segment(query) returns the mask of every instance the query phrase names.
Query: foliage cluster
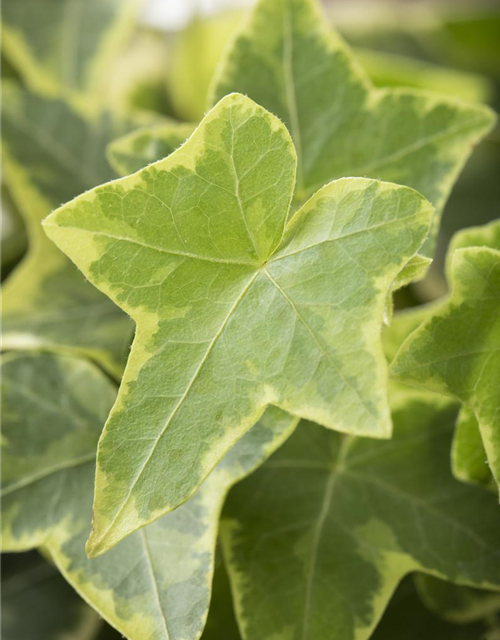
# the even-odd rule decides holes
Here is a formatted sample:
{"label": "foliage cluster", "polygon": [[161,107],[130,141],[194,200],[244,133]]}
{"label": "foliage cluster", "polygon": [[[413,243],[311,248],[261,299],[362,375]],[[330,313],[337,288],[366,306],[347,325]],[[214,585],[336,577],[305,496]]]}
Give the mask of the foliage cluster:
{"label": "foliage cluster", "polygon": [[[138,0],[9,0],[2,7],[3,308],[2,405],[2,551],[5,555],[3,637],[102,639],[117,631],[131,640],[398,640],[402,638],[496,639],[500,636],[500,225],[491,213],[499,197],[490,178],[498,148],[494,127],[495,80],[488,53],[467,35],[466,20],[440,19],[452,55],[454,38],[477,52],[478,66],[465,72],[446,69],[411,49],[433,38],[422,26],[403,34],[391,23],[391,43],[407,57],[365,48],[378,40],[374,29],[365,37],[342,25],[359,49],[353,53],[313,0],[260,0],[242,22],[239,15],[191,25],[171,48],[160,34],[138,26]],[[474,149],[485,138],[464,174],[459,176]],[[456,180],[460,203],[450,195]]]}

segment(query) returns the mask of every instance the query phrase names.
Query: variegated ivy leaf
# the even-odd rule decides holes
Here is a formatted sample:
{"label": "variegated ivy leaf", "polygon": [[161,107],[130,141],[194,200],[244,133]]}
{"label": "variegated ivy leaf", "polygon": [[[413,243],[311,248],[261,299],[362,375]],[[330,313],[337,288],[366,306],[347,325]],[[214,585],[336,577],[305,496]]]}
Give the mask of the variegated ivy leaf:
{"label": "variegated ivy leaf", "polygon": [[110,65],[124,40],[132,28],[142,0],[6,0],[2,6],[2,52],[31,88],[44,93],[57,94],[61,89],[88,95],[92,91],[98,98],[104,89]]}
{"label": "variegated ivy leaf", "polygon": [[288,132],[278,119],[243,95],[228,95],[210,112],[188,142],[169,157],[133,175],[85,194],[53,213],[43,224],[49,237],[72,258],[90,280],[133,317],[138,329],[119,395],[99,443],[93,526],[88,552],[97,556],[134,530],[184,503],[215,465],[271,403],[340,431],[380,437],[390,436],[391,425],[386,393],[386,366],[381,349],[380,332],[384,303],[395,277],[420,246],[428,232],[432,209],[424,198],[409,188],[359,178],[339,180],[323,187],[290,220],[288,211],[294,188],[296,154]]}
{"label": "variegated ivy leaf", "polygon": [[41,226],[41,220],[60,204],[101,183],[117,177],[105,159],[105,150],[110,140],[130,130],[135,123],[122,120],[107,112],[91,115],[81,111],[65,100],[43,98],[9,83],[3,86],[2,132],[4,177],[12,196],[25,220],[29,237],[29,251],[25,259],[11,275],[2,290],[3,305],[2,316],[4,349],[40,347],[84,353],[98,360],[113,374],[118,375],[122,372],[126,352],[132,336],[132,325],[124,313],[106,297],[89,284],[71,263],[46,237]]}
{"label": "variegated ivy leaf", "polygon": [[[441,305],[403,344],[392,364],[391,373],[398,380],[459,399],[473,412],[478,423],[490,467],[497,484],[500,479],[500,236],[500,220],[485,227],[466,230],[458,234],[452,243],[447,268],[452,293]],[[467,463],[467,452],[470,448],[470,442],[460,454],[459,467]],[[475,467],[477,459],[471,450],[470,463]],[[470,476],[476,476],[475,468],[470,471]],[[462,424],[462,431],[467,427]]]}
{"label": "variegated ivy leaf", "polygon": [[192,133],[194,125],[178,123],[172,121],[138,129],[110,143],[107,153],[110,162],[119,175],[125,176],[140,170],[147,165],[166,157],[178,148]]}
{"label": "variegated ivy leaf", "polygon": [[449,470],[449,449],[457,409],[449,401],[413,391],[398,401],[394,409],[395,433],[389,442],[340,435],[303,421],[291,438],[264,466],[230,492],[222,526],[223,547],[228,566],[238,619],[245,640],[263,640],[276,638],[330,640],[335,629],[335,640],[364,640],[370,637],[399,581],[409,572],[420,571],[462,584],[500,590],[500,516],[494,495],[453,479]]}
{"label": "variegated ivy leaf", "polygon": [[275,408],[269,409],[222,461],[194,497],[178,509],[131,536],[100,559],[88,560],[84,550],[91,519],[96,444],[104,421],[115,396],[116,388],[103,373],[88,361],[47,354],[8,354],[3,360],[2,537],[4,551],[21,551],[41,546],[46,550],[69,583],[106,619],[130,640],[194,640],[201,635],[209,607],[219,515],[227,492],[232,485],[253,470],[287,438],[296,426],[297,420]]}
{"label": "variegated ivy leaf", "polygon": [[16,554],[2,555],[2,603],[1,634],[2,640],[95,640],[101,624],[98,615],[88,607],[60,575],[56,568],[48,563],[35,552],[25,554]]}
{"label": "variegated ivy leaf", "polygon": [[212,102],[233,90],[245,94],[281,118],[289,128],[298,153],[296,200],[302,201],[329,180],[344,176],[366,176],[411,186],[424,195],[436,208],[433,231],[423,249],[425,255],[431,255],[442,209],[458,173],[475,145],[492,127],[495,115],[488,108],[415,90],[375,89],[358,66],[346,46],[319,13],[315,0],[259,0],[250,17],[232,43],[214,81]]}
{"label": "variegated ivy leaf", "polygon": [[493,591],[487,591],[449,583],[429,575],[417,574],[415,578],[415,585],[422,601],[428,609],[443,619],[459,624],[464,624],[484,619],[494,615],[500,613],[500,593]]}

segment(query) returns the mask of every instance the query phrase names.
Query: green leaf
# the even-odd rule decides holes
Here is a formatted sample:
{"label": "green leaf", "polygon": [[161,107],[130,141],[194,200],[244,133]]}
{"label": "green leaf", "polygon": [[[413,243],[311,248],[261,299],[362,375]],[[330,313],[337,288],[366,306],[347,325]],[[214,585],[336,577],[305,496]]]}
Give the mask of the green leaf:
{"label": "green leaf", "polygon": [[453,624],[443,620],[428,610],[422,603],[415,590],[412,579],[408,577],[402,583],[393,597],[389,606],[370,640],[498,640],[500,631],[500,624],[498,619],[467,624]]}
{"label": "green leaf", "polygon": [[83,94],[93,92],[97,98],[102,94],[108,80],[107,75],[111,63],[132,27],[142,0],[12,0],[4,3],[2,9],[2,51],[32,89],[44,93],[56,94],[62,89]]}
{"label": "green leaf", "polygon": [[88,283],[66,257],[45,237],[40,221],[60,204],[101,183],[117,177],[105,159],[105,150],[109,141],[131,129],[134,123],[119,119],[107,112],[91,116],[79,110],[64,100],[44,98],[18,88],[12,84],[5,84],[3,90],[2,136],[4,177],[14,200],[25,220],[29,238],[29,252],[25,259],[11,275],[3,288],[3,345],[5,349],[40,347],[82,353],[96,359],[114,375],[120,375],[132,334],[132,326],[128,318],[109,300]]}
{"label": "green leaf", "polygon": [[116,392],[114,384],[91,363],[73,358],[46,354],[8,354],[3,360],[2,525],[3,550],[20,551],[41,546],[46,549],[68,582],[108,621],[131,640],[173,640],[200,637],[209,606],[219,514],[228,489],[267,458],[293,431],[298,420],[272,407],[216,468],[195,496],[183,506],[133,535],[100,559],[89,560],[84,553],[91,518],[95,452],[100,431]]}
{"label": "green leaf", "polygon": [[100,622],[98,617],[77,595],[74,591],[61,577],[56,569],[35,553],[2,555],[2,609],[1,632],[2,640],[33,640],[37,639],[64,640],[92,640],[96,637]]}
{"label": "green leaf", "polygon": [[450,402],[414,392],[399,400],[393,411],[395,433],[389,442],[340,435],[303,421],[291,438],[264,466],[230,492],[221,533],[240,627],[246,640],[275,638],[330,639],[335,628],[335,640],[363,640],[369,638],[399,581],[408,573],[417,570],[467,585],[500,589],[500,516],[494,495],[456,480],[449,473],[449,451],[456,410]]}
{"label": "green leaf", "polygon": [[182,145],[193,131],[195,125],[177,123],[172,121],[151,126],[147,126],[134,131],[110,143],[107,152],[110,163],[119,175],[124,176],[138,171],[147,165],[166,157]]}
{"label": "green leaf", "polygon": [[464,624],[485,619],[500,612],[500,593],[492,592],[452,584],[428,575],[416,574],[415,579],[415,584],[420,597],[425,605],[438,616],[446,620],[460,624]]}
{"label": "green leaf", "polygon": [[452,467],[454,475],[461,480],[482,486],[496,491],[496,485],[489,467],[486,452],[484,447],[478,422],[474,412],[467,407],[463,405],[458,417],[452,448]]}
{"label": "green leaf", "polygon": [[281,118],[289,128],[299,156],[296,199],[301,201],[329,180],[344,176],[366,176],[407,185],[422,193],[437,208],[432,233],[423,248],[424,255],[431,255],[442,209],[452,186],[474,145],[491,129],[495,119],[491,110],[485,107],[413,90],[392,89],[380,90],[373,88],[340,38],[321,17],[314,0],[260,0],[247,22],[230,48],[213,85],[213,101],[233,90],[245,94]]}
{"label": "green leaf", "polygon": [[134,530],[182,504],[228,450],[260,416],[269,403],[334,429],[378,437],[389,437],[391,427],[386,395],[386,366],[381,349],[380,332],[384,303],[393,281],[425,239],[433,209],[422,196],[407,188],[364,179],[343,179],[323,187],[287,222],[295,175],[295,150],[283,123],[247,98],[236,94],[226,97],[210,112],[188,142],[166,159],[129,177],[91,191],[53,213],[43,224],[48,235],[82,270],[91,281],[123,308],[137,322],[136,336],[119,395],[99,444],[93,527],[88,552],[99,555]]}
{"label": "green leaf", "polygon": [[[403,343],[392,365],[391,372],[394,377],[403,382],[435,391],[458,399],[473,412],[478,423],[490,467],[497,484],[500,478],[500,382],[500,220],[485,227],[460,232],[452,243],[447,268],[452,293],[431,316]],[[476,457],[470,455],[471,464],[476,465]],[[475,468],[470,470],[470,475],[475,476]]]}

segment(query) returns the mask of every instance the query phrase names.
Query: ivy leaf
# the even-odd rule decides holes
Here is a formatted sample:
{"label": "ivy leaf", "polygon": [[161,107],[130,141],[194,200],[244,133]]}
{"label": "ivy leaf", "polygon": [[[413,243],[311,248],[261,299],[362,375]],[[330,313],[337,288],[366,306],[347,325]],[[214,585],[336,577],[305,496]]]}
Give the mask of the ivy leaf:
{"label": "ivy leaf", "polygon": [[44,561],[37,553],[2,555],[2,609],[1,630],[2,640],[29,640],[37,638],[60,640],[92,640],[96,637],[100,622],[97,614],[85,604],[59,574],[56,568]]}
{"label": "ivy leaf", "polygon": [[42,93],[57,94],[61,88],[83,94],[92,92],[98,96],[106,85],[109,66],[132,27],[142,0],[14,0],[3,4],[2,11],[2,52],[21,75],[30,88]]}
{"label": "ivy leaf", "polygon": [[321,16],[314,0],[260,0],[239,34],[233,41],[214,81],[212,95],[212,102],[232,91],[243,93],[281,118],[290,130],[299,157],[296,199],[302,201],[327,181],[344,176],[367,176],[410,186],[424,195],[437,208],[432,233],[422,250],[425,255],[431,256],[442,209],[457,176],[473,147],[492,127],[495,119],[492,111],[486,107],[414,90],[374,89],[341,39]]}
{"label": "ivy leaf", "polygon": [[462,624],[483,620],[500,612],[500,594],[497,592],[481,590],[453,584],[428,575],[418,574],[415,577],[415,584],[420,597],[429,610],[434,612],[438,616],[453,623]]}
{"label": "ivy leaf", "polygon": [[119,175],[124,176],[138,171],[147,165],[166,157],[182,145],[193,131],[194,125],[177,123],[172,121],[151,126],[147,126],[134,131],[110,143],[107,152],[110,163]]}
{"label": "ivy leaf", "polygon": [[264,466],[230,492],[221,533],[240,627],[246,640],[286,637],[321,640],[330,638],[334,628],[336,640],[363,640],[369,638],[399,581],[409,572],[420,571],[471,586],[500,589],[500,516],[494,495],[453,479],[449,471],[449,447],[457,409],[450,402],[414,392],[397,402],[393,416],[396,431],[390,442],[339,435],[311,423],[302,422],[292,437]]}
{"label": "ivy leaf", "polygon": [[[472,411],[478,423],[490,467],[497,484],[500,479],[500,383],[500,220],[489,225],[459,233],[452,243],[447,269],[451,287],[451,295],[403,344],[392,364],[392,375],[402,382],[429,389],[458,399]],[[459,466],[466,463],[466,456],[456,451],[455,462],[460,454]],[[475,457],[470,455],[470,464],[475,466]],[[470,475],[475,476],[476,470],[471,468]]]}
{"label": "ivy leaf", "polygon": [[207,116],[188,142],[166,159],[138,173],[85,194],[53,213],[43,224],[48,236],[79,265],[86,276],[136,320],[136,336],[119,395],[99,443],[93,527],[88,550],[96,556],[136,529],[184,503],[233,444],[254,424],[269,403],[315,420],[330,428],[377,437],[389,437],[391,428],[385,385],[386,369],[379,338],[384,302],[394,279],[425,239],[433,210],[424,198],[409,188],[363,179],[344,179],[325,186],[287,222],[295,175],[295,152],[287,130],[279,120],[244,96],[234,94],[223,99]]}
{"label": "ivy leaf", "polygon": [[209,607],[216,540],[220,511],[229,488],[267,458],[292,432],[298,420],[275,408],[269,409],[221,462],[193,498],[178,509],[131,536],[103,557],[89,561],[85,554],[85,545],[91,516],[96,444],[104,421],[116,392],[114,384],[98,369],[88,361],[48,354],[7,354],[3,360],[2,537],[4,551],[20,551],[42,546],[48,552],[68,582],[108,621],[131,640],[176,640],[200,637]]}
{"label": "ivy leaf", "polygon": [[101,183],[116,177],[103,155],[110,140],[131,129],[135,123],[121,120],[106,112],[92,116],[76,108],[68,101],[41,97],[6,83],[3,88],[2,125],[4,176],[12,196],[25,220],[28,232],[30,249],[25,259],[11,275],[2,290],[3,304],[3,345],[5,349],[39,347],[83,353],[97,359],[109,371],[117,376],[122,372],[126,352],[132,336],[132,327],[128,318],[109,300],[88,283],[71,263],[46,237],[41,227],[41,220],[60,204]]}

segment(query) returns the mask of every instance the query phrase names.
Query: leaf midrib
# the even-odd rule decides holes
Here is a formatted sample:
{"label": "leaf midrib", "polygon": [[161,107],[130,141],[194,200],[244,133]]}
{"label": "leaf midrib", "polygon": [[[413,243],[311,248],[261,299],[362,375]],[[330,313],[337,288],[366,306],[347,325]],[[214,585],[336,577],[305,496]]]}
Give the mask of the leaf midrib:
{"label": "leaf midrib", "polygon": [[147,531],[142,527],[139,531],[143,544],[143,548],[150,575],[157,606],[162,619],[162,625],[164,628],[166,640],[170,640],[170,634],[168,628],[166,616],[162,604],[159,589],[159,585],[151,555],[149,544],[147,537]]}
{"label": "leaf midrib", "polygon": [[210,343],[204,355],[189,382],[184,392],[175,406],[157,437],[153,442],[150,452],[134,477],[131,483],[127,494],[120,507],[100,537],[102,541],[111,529],[130,499],[133,491],[144,470],[148,464],[152,457],[160,440],[163,436],[191,390],[208,358],[219,338],[221,336],[231,317],[260,273],[260,269],[256,271],[246,283],[225,317],[219,329]]}

